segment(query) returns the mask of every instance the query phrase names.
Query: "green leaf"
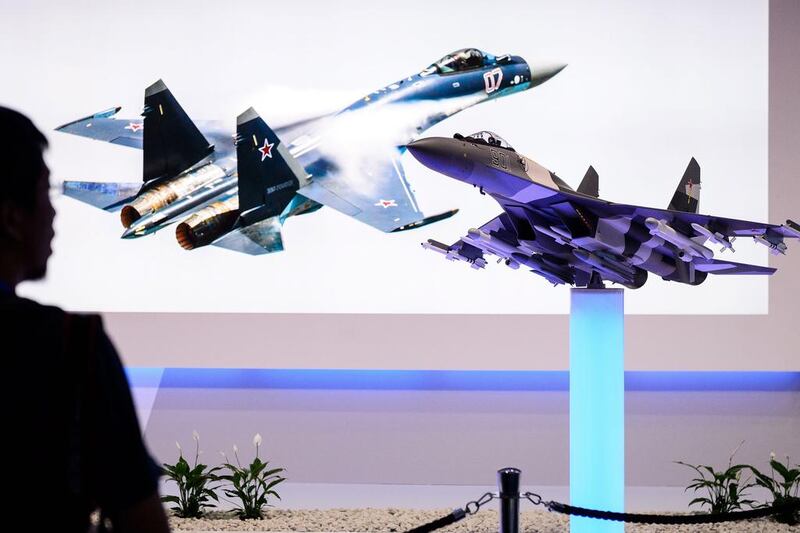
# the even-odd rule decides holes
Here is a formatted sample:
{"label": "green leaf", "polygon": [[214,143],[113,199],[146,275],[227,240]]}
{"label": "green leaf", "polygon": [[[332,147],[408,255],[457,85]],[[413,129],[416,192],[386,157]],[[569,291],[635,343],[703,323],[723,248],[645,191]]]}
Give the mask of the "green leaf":
{"label": "green leaf", "polygon": [[162,496],[161,499],[162,503],[163,502],[181,503],[178,497],[176,496]]}
{"label": "green leaf", "polygon": [[707,498],[694,498],[689,504],[689,506],[691,506],[698,503],[710,505],[713,503]]}
{"label": "green leaf", "polygon": [[781,463],[776,460],[770,460],[770,464],[775,471],[776,471],[785,479],[790,475],[788,469]]}

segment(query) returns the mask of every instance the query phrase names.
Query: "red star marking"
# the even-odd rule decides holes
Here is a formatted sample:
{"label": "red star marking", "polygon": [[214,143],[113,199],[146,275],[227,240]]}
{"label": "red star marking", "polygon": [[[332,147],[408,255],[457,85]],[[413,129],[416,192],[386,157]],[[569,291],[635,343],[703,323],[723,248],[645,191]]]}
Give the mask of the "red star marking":
{"label": "red star marking", "polygon": [[264,145],[260,148],[257,149],[262,155],[261,161],[263,162],[267,157],[272,158],[271,151],[275,143],[269,143],[265,137],[264,141]]}
{"label": "red star marking", "polygon": [[131,122],[124,128],[130,130],[133,132],[136,132],[143,129],[143,123],[137,123]]}
{"label": "red star marking", "polygon": [[385,208],[394,207],[398,206],[397,205],[395,201],[396,200],[385,200],[381,199],[375,204],[373,205],[378,206]]}

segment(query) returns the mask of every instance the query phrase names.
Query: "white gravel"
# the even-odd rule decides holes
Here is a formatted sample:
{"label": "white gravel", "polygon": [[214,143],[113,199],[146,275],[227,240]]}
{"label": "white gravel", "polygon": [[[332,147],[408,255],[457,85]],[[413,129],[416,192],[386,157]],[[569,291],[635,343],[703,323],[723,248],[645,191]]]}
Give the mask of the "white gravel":
{"label": "white gravel", "polygon": [[[449,514],[449,509],[433,510],[389,509],[278,510],[270,510],[265,513],[265,519],[241,521],[229,512],[210,512],[202,519],[184,519],[171,516],[170,521],[173,531],[209,532],[214,531],[310,532],[392,533],[405,531]],[[720,533],[724,532],[745,533],[800,533],[800,527],[793,527],[766,519],[712,525],[674,526],[634,524],[626,525],[626,533]],[[527,511],[521,513],[520,530],[524,533],[564,533],[569,531],[567,516],[541,511]],[[498,511],[482,509],[479,513],[438,531],[445,533],[498,533]]]}

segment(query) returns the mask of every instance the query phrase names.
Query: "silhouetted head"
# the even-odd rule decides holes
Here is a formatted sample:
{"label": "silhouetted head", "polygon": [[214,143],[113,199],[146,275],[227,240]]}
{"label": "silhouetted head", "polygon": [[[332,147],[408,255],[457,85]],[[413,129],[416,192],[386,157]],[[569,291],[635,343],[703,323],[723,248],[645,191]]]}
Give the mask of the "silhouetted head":
{"label": "silhouetted head", "polygon": [[49,170],[43,158],[43,152],[47,145],[47,140],[28,118],[16,111],[0,106],[0,280],[14,287],[20,281],[38,279],[45,276],[47,261],[51,253],[50,245],[54,235],[53,222],[55,213],[49,197]]}

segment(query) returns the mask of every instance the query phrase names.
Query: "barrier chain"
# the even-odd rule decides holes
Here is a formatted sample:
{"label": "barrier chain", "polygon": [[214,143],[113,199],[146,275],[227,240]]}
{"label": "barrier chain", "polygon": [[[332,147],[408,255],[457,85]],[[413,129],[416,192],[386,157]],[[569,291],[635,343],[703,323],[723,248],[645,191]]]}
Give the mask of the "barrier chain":
{"label": "barrier chain", "polygon": [[455,509],[449,514],[445,516],[407,531],[406,533],[429,533],[457,522],[469,515],[474,515],[479,511],[481,507],[497,497],[495,493],[487,492],[476,500],[468,502],[464,507]]}
{"label": "barrier chain", "polygon": [[800,500],[787,502],[782,504],[745,511],[709,514],[683,515],[667,515],[632,513],[624,513],[589,509],[552,501],[544,501],[538,494],[527,492],[520,495],[535,505],[542,505],[552,512],[576,516],[631,523],[642,523],[668,525],[697,524],[715,523],[754,519],[778,514],[788,516],[800,512]]}

